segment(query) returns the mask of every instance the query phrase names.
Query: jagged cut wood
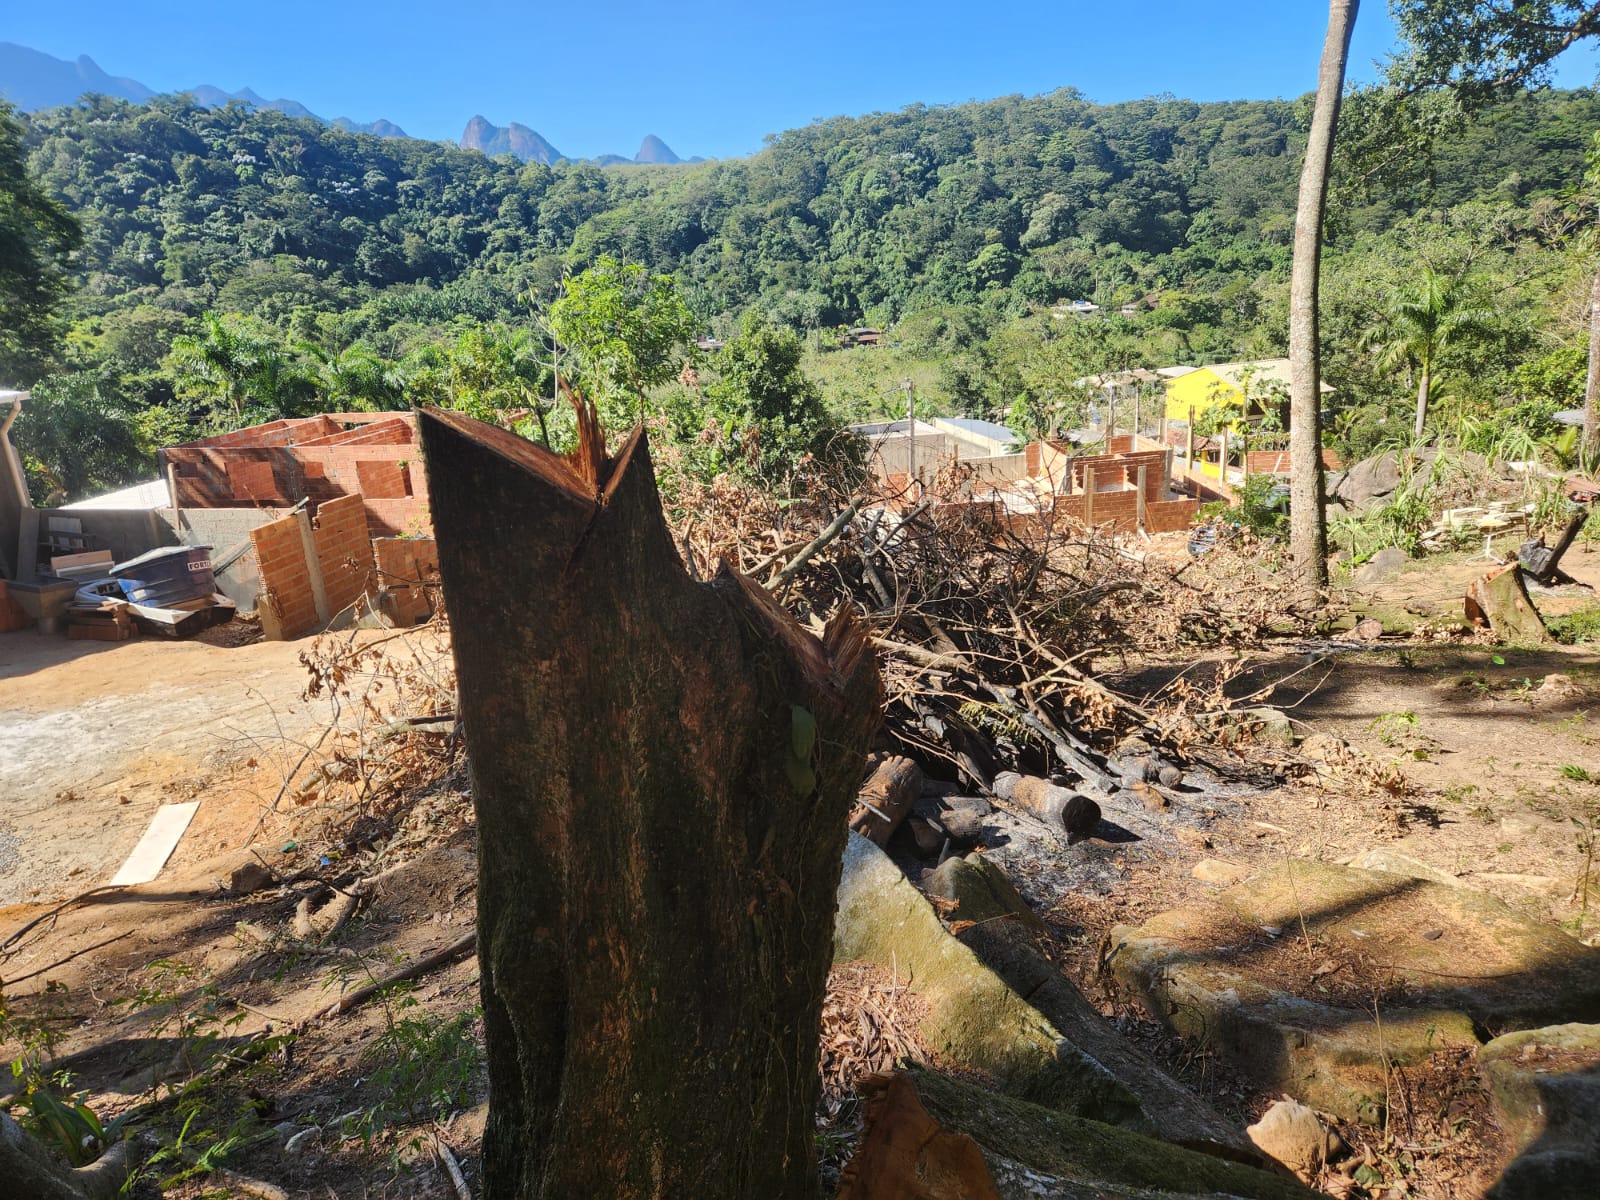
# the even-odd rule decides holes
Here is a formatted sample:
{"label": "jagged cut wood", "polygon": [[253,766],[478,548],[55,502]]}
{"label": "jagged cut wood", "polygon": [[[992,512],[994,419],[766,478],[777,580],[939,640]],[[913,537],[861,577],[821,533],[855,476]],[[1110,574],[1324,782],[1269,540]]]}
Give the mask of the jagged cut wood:
{"label": "jagged cut wood", "polygon": [[820,641],[799,627],[764,590],[724,565],[707,583],[686,575],[666,526],[642,429],[608,458],[592,410],[579,403],[582,444],[570,459],[455,413],[427,410],[420,423],[478,817],[480,958],[491,1093],[483,1163],[485,1195],[500,1197],[815,1197],[813,1141],[819,1011],[831,952],[832,916],[850,805],[881,710],[881,689],[869,639],[848,614],[834,619]]}

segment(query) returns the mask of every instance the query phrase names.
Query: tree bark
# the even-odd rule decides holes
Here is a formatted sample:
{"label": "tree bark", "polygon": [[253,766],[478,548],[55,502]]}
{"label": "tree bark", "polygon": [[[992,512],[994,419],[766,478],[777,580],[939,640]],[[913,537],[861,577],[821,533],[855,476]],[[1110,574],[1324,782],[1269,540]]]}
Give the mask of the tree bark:
{"label": "tree bark", "polygon": [[1316,101],[1300,184],[1294,237],[1289,330],[1291,370],[1290,432],[1291,487],[1290,538],[1299,591],[1303,600],[1316,600],[1328,582],[1324,477],[1321,457],[1320,368],[1318,296],[1322,232],[1329,172],[1351,34],[1357,13],[1358,0],[1330,0],[1330,18],[1319,70]]}
{"label": "tree bark", "polygon": [[821,642],[802,629],[758,586],[724,566],[709,583],[686,576],[665,523],[642,428],[609,460],[592,406],[579,404],[580,449],[569,459],[455,413],[427,410],[420,421],[479,826],[479,953],[491,1096],[482,1170],[488,1200],[676,1197],[813,1199],[817,1187],[812,1135],[817,1088],[818,1027],[847,819],[881,709],[881,688],[868,637],[847,613],[834,618]]}
{"label": "tree bark", "polygon": [[1414,439],[1419,441],[1423,436],[1431,394],[1431,368],[1425,364],[1421,371],[1417,397],[1414,427]]}
{"label": "tree bark", "polygon": [[1597,269],[1591,293],[1588,361],[1583,413],[1581,444],[1587,454],[1600,453],[1600,268]]}

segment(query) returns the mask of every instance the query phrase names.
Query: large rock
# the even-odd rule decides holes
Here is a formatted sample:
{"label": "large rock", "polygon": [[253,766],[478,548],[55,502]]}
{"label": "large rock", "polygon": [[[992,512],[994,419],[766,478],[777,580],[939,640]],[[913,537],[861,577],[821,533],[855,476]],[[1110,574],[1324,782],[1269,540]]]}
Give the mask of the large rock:
{"label": "large rock", "polygon": [[1260,1150],[1304,1181],[1311,1182],[1344,1146],[1336,1132],[1328,1128],[1313,1110],[1293,1100],[1281,1100],[1274,1103],[1258,1122],[1248,1128],[1248,1136]]}
{"label": "large rock", "polygon": [[1410,555],[1403,549],[1391,546],[1380,550],[1354,574],[1353,581],[1358,587],[1370,587],[1387,580],[1398,574],[1410,560]]}
{"label": "large rock", "polygon": [[[1358,514],[1380,506],[1392,498],[1402,478],[1402,464],[1398,452],[1388,451],[1359,461],[1344,471],[1330,474],[1328,480],[1328,496],[1330,503]],[[1438,452],[1433,446],[1406,451],[1408,468],[1414,478],[1427,479]],[[1482,456],[1469,452],[1459,454],[1460,466],[1481,471],[1488,464]]]}
{"label": "large rock", "polygon": [[1396,453],[1391,451],[1359,461],[1329,480],[1329,499],[1338,503],[1348,510],[1359,513],[1376,506],[1393,494],[1400,478],[1399,461]]}
{"label": "large rock", "polygon": [[1497,1030],[1600,1016],[1600,955],[1552,926],[1525,918],[1490,895],[1425,879],[1300,861],[1274,869],[1222,893],[1211,903],[1164,913],[1139,927],[1114,929],[1111,966],[1117,980],[1171,1029],[1215,1046],[1264,1083],[1345,1118],[1371,1119],[1378,1115],[1387,1066],[1416,1064],[1440,1049],[1470,1052],[1478,1046],[1477,1026]]}
{"label": "large rock", "polygon": [[1268,745],[1291,750],[1297,743],[1291,720],[1282,710],[1268,706],[1252,706],[1203,714],[1197,719],[1201,727],[1215,733],[1223,742],[1230,743],[1246,740],[1262,745]]}
{"label": "large rock", "polygon": [[970,922],[1014,919],[1031,930],[1043,931],[1044,923],[1033,911],[1003,872],[980,852],[974,852],[963,858],[950,858],[923,878],[923,890],[928,894],[955,904],[959,919]]}
{"label": "large rock", "polygon": [[976,957],[973,951],[949,934],[929,904],[882,850],[856,833],[849,834],[839,891],[834,943],[835,962],[868,960],[897,971],[930,1007],[921,1031],[932,1048],[953,1063],[990,1072],[1015,1094],[1066,1111],[1114,1123],[1144,1124],[1147,1120],[1136,1097],[1101,1064],[1075,1046],[1041,1014]]}
{"label": "large rock", "polygon": [[1600,1025],[1570,1023],[1502,1035],[1486,1044],[1479,1053],[1479,1069],[1498,1112],[1502,1126],[1519,1149],[1541,1141],[1547,1150],[1558,1144],[1600,1150]]}

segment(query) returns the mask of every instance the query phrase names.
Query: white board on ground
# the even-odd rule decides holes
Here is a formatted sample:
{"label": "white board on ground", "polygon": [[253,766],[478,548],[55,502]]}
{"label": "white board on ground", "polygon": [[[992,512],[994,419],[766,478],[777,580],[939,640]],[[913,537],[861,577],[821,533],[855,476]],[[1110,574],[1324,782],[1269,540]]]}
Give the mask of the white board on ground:
{"label": "white board on ground", "polygon": [[155,879],[185,831],[199,805],[198,801],[177,804],[162,805],[157,811],[145,833],[117,874],[111,881],[110,886],[123,886],[146,883]]}

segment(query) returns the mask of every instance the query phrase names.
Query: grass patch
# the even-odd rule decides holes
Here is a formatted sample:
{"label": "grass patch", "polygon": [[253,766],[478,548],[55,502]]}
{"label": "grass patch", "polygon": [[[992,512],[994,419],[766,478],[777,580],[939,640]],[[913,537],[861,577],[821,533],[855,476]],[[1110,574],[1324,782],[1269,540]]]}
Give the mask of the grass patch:
{"label": "grass patch", "polygon": [[1600,642],[1600,606],[1592,606],[1563,615],[1547,618],[1546,624],[1552,636],[1559,642],[1566,644],[1577,644],[1593,642]]}

